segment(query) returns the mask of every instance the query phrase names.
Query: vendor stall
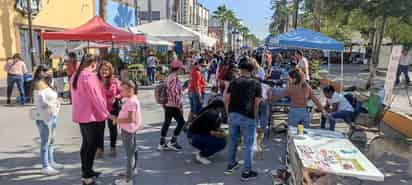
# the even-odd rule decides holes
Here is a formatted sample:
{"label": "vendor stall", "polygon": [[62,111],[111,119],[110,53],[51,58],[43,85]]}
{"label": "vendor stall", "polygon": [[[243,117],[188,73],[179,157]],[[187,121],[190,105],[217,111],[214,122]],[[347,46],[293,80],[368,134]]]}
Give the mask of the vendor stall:
{"label": "vendor stall", "polygon": [[[44,40],[76,41],[87,41],[87,43],[83,43],[83,45],[80,45],[78,49],[88,48],[92,47],[99,48],[107,48],[108,44],[113,48],[115,45],[136,44],[144,44],[146,41],[144,34],[136,34],[114,27],[107,23],[99,16],[95,16],[86,23],[78,27],[72,29],[68,29],[60,32],[42,32],[40,37]],[[61,95],[68,90],[68,77],[59,76],[55,76],[56,86],[58,87],[58,91]]]}
{"label": "vendor stall", "polygon": [[294,185],[319,183],[319,181],[330,182],[330,179],[318,180],[322,178],[329,178],[333,176],[348,177],[358,178],[361,181],[384,181],[384,175],[341,133],[331,131],[311,129],[305,129],[304,134],[298,135],[297,132],[297,128],[291,127],[288,132],[288,166],[291,170],[291,176],[289,179],[289,184]]}
{"label": "vendor stall", "polygon": [[[323,35],[320,33],[305,29],[299,28],[292,31],[277,35],[271,35],[265,39],[265,47],[276,47],[297,48],[310,49],[323,50],[328,52],[328,54],[333,51],[341,52],[341,67],[340,76],[341,86],[343,86],[343,58],[344,44],[333,39]],[[328,61],[328,71],[330,71],[330,61]]]}
{"label": "vendor stall", "polygon": [[99,42],[122,43],[138,43],[142,44],[145,43],[145,39],[144,35],[139,35],[116,28],[112,26],[107,23],[99,16],[95,16],[90,20],[86,23],[76,28],[70,29],[64,31],[58,32],[42,32],[41,36],[43,40],[54,40],[77,41],[91,41]]}
{"label": "vendor stall", "polygon": [[202,35],[202,34],[182,25],[177,23],[170,20],[158,20],[160,21],[155,21],[151,23],[141,25],[134,27],[128,28],[134,33],[143,33],[146,35],[156,37],[156,38],[172,42],[195,41],[199,41],[199,43],[207,47],[211,47],[216,44],[217,40],[206,35]]}

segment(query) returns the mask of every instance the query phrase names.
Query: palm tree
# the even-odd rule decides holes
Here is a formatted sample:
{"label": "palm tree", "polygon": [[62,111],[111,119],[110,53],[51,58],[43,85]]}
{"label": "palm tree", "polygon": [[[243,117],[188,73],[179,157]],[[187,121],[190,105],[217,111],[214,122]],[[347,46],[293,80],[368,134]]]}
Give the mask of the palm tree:
{"label": "palm tree", "polygon": [[247,37],[249,34],[249,28],[248,28],[245,26],[241,25],[239,29],[240,35],[241,33],[243,40],[243,44],[241,45],[245,45],[246,42],[248,38]]}
{"label": "palm tree", "polygon": [[287,0],[273,0],[271,1],[272,7],[270,8],[274,11],[272,17],[272,21],[269,26],[269,29],[270,33],[274,34],[279,33],[283,33],[287,31],[288,22],[288,18],[290,13],[288,9],[288,5]]}
{"label": "palm tree", "polygon": [[225,28],[225,24],[227,20],[228,14],[228,10],[225,5],[220,5],[213,13],[213,18],[218,19],[220,21],[221,31],[220,39],[221,47],[224,48],[224,37],[225,33],[224,32]]}
{"label": "palm tree", "polygon": [[107,11],[106,7],[107,9],[108,0],[99,0],[99,16],[104,20],[106,20],[107,15]]}
{"label": "palm tree", "polygon": [[226,17],[227,16],[226,20],[228,25],[228,41],[229,45],[228,49],[230,52],[233,48],[233,36],[232,32],[233,32],[235,27],[239,24],[239,19],[237,19],[233,11],[228,9]]}

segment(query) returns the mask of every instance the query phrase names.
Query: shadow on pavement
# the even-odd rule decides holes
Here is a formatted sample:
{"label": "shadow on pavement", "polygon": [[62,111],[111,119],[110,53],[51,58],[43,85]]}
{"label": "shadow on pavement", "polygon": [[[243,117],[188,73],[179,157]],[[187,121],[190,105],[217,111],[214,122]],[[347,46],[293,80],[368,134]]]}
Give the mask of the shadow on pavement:
{"label": "shadow on pavement", "polygon": [[[139,174],[135,178],[135,184],[152,185],[205,185],[209,184],[220,185],[236,185],[240,183],[240,177],[241,169],[232,175],[228,176],[223,174],[227,164],[226,155],[226,151],[219,152],[212,160],[214,162],[210,165],[201,165],[195,161],[195,150],[189,146],[183,132],[179,139],[184,148],[183,152],[165,151],[161,152],[157,150],[157,145],[159,141],[159,132],[160,124],[156,124],[147,126],[138,133],[137,138],[139,153]],[[70,141],[73,140],[78,140],[78,138],[72,138],[64,142],[69,144],[57,145],[57,149],[55,157],[57,162],[65,164],[65,168],[60,175],[49,177],[45,176],[40,173],[40,164],[38,150],[38,138],[33,140],[33,145],[25,145],[21,151],[3,153],[12,157],[0,159],[0,180],[1,184],[10,185],[51,185],[62,184],[74,185],[81,184],[80,177],[80,158],[78,150],[67,152],[62,151],[63,146],[71,145],[72,148],[80,147],[80,143]],[[254,162],[254,169],[260,173],[258,179],[245,184],[272,184],[269,172],[280,165],[279,158],[283,153],[282,150],[283,143],[266,140],[265,149],[264,160]],[[110,158],[106,153],[104,159],[95,161],[95,170],[103,172],[103,176],[98,181],[102,184],[111,184],[116,174],[124,170],[125,162],[126,158],[122,146],[119,145],[117,158]],[[239,153],[240,159],[243,159],[243,153]],[[174,128],[169,129],[170,135]]]}

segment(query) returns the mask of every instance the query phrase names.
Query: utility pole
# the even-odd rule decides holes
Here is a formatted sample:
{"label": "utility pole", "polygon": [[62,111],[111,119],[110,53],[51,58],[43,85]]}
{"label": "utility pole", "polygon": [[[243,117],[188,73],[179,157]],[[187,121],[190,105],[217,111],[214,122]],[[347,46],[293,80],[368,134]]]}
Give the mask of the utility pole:
{"label": "utility pole", "polygon": [[140,25],[140,20],[139,16],[140,18],[139,13],[140,13],[139,11],[138,0],[134,0],[134,7],[135,21],[135,25]]}
{"label": "utility pole", "polygon": [[32,19],[32,6],[31,1],[33,0],[27,0],[27,6],[28,22],[29,40],[29,50],[30,56],[32,67],[32,71],[33,71],[36,65],[34,55],[35,49],[34,51],[33,42]]}
{"label": "utility pole", "polygon": [[148,12],[149,16],[148,14],[149,18],[149,23],[153,22],[152,21],[152,0],[148,0]]}

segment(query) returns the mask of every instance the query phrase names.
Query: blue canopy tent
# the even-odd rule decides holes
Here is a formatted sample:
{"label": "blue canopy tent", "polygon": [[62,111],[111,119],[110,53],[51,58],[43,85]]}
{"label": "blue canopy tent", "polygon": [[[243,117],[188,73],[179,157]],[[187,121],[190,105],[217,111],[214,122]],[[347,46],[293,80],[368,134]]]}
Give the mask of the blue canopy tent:
{"label": "blue canopy tent", "polygon": [[295,29],[295,30],[281,34],[268,36],[265,40],[265,46],[270,47],[276,47],[299,48],[324,50],[328,51],[328,71],[330,71],[330,61],[329,52],[334,51],[341,52],[341,85],[343,85],[343,58],[344,44],[329,37],[325,36],[318,32],[315,32],[311,30],[300,28]]}

